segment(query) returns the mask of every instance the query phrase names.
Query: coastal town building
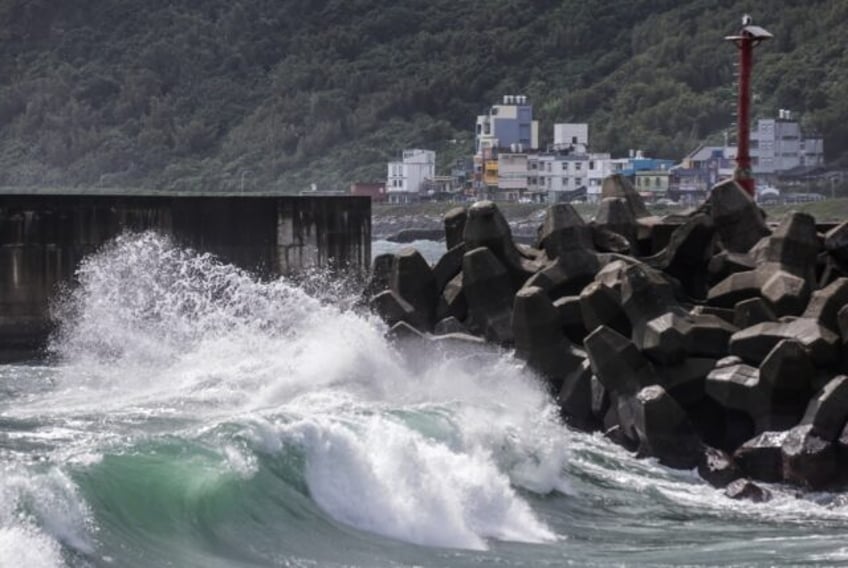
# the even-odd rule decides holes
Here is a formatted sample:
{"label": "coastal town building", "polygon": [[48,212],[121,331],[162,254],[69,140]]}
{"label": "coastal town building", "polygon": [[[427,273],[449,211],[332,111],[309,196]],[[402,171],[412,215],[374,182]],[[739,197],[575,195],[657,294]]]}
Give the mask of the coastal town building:
{"label": "coastal town building", "polygon": [[411,149],[403,151],[401,160],[388,163],[387,189],[388,199],[390,203],[406,203],[418,200],[422,191],[424,191],[426,181],[435,178],[435,169],[436,155],[434,151],[419,149]]}
{"label": "coastal town building", "polygon": [[554,137],[553,150],[569,150],[575,153],[582,154],[588,153],[589,143],[589,127],[587,123],[558,123],[554,125]]}
{"label": "coastal town building", "polygon": [[491,155],[499,150],[528,151],[539,149],[539,122],[533,119],[533,108],[525,95],[504,95],[502,104],[496,104],[491,106],[486,114],[477,116],[475,136],[475,155],[483,156],[487,150]]}
{"label": "coastal town building", "polygon": [[373,202],[384,202],[388,200],[388,195],[386,189],[386,184],[382,182],[357,182],[350,185],[350,194],[354,196],[363,196],[370,197]]}
{"label": "coastal town building", "polygon": [[[679,162],[647,156],[639,149],[630,150],[626,157],[613,157],[608,153],[591,152],[589,124],[585,123],[557,123],[553,125],[553,143],[540,151],[538,121],[533,119],[533,107],[525,95],[505,95],[500,103],[492,105],[485,114],[477,116],[474,141],[474,155],[470,163],[454,165],[450,176],[435,177],[435,153],[424,150],[406,150],[402,160],[389,163],[386,193],[390,202],[406,202],[421,199],[449,199],[469,196],[504,201],[561,202],[575,200],[600,201],[603,178],[617,173],[629,179],[645,200],[654,201],[664,198],[691,203],[703,200],[715,183],[733,176],[736,146],[700,146]],[[823,163],[823,144],[820,135],[806,135],[790,111],[781,110],[776,118],[759,119],[751,134],[751,153],[754,173],[766,188],[780,177],[802,170],[820,169]]]}
{"label": "coastal town building", "polygon": [[821,166],[824,162],[824,148],[821,136],[804,134],[798,121],[794,119],[792,111],[780,109],[777,118],[760,119],[751,134],[751,145],[752,167],[754,174],[765,175],[776,174],[802,166]]}

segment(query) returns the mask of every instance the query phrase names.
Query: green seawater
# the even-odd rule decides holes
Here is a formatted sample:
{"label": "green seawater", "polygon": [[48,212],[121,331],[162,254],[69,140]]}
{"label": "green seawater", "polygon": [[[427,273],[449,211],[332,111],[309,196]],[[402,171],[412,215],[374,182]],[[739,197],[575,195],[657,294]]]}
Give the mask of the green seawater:
{"label": "green seawater", "polygon": [[507,352],[481,347],[398,345],[385,341],[383,324],[356,310],[344,291],[328,285],[309,294],[287,281],[261,282],[212,258],[182,250],[152,234],[125,236],[82,265],[78,288],[58,300],[54,310],[60,326],[47,361],[0,366],[0,567],[226,567],[567,566],[834,566],[848,564],[848,498],[840,494],[800,492],[790,487],[770,486],[775,499],[762,505],[729,500],[691,472],[669,470],[650,460],[639,460],[601,437],[575,432],[564,426],[543,387]]}

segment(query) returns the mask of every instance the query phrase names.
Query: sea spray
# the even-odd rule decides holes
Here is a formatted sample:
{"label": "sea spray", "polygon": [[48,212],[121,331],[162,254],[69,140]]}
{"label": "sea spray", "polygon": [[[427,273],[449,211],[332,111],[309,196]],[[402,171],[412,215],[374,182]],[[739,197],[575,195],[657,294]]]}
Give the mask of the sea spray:
{"label": "sea spray", "polygon": [[787,562],[836,562],[844,546],[846,503],[839,495],[815,494],[800,498],[778,486],[768,509],[730,502],[690,472],[674,472],[607,443],[601,436],[576,433],[563,426],[541,383],[509,354],[492,347],[425,342],[402,347],[385,340],[385,325],[351,309],[353,294],[309,294],[289,280],[262,281],[206,255],[195,255],[154,234],[126,235],[83,263],[78,285],[56,304],[59,324],[50,365],[0,367],[0,565],[80,566],[394,566],[560,565],[564,558],[586,565],[625,561],[641,564]]}
{"label": "sea spray", "polygon": [[[105,409],[112,420],[108,431],[136,439],[136,422],[150,418],[164,429],[179,428],[181,437],[191,437],[199,419],[204,430],[222,422],[249,423],[259,415],[274,421],[278,428],[276,452],[298,444],[305,457],[304,480],[315,502],[336,519],[362,529],[425,545],[485,549],[487,538],[540,542],[554,538],[513,486],[543,493],[567,486],[561,475],[567,431],[556,420],[554,408],[537,382],[503,354],[484,347],[458,352],[433,347],[426,353],[402,353],[383,338],[385,328],[372,318],[319,301],[285,280],[262,282],[209,256],[193,254],[155,234],[125,235],[80,266],[78,288],[56,305],[61,325],[53,348],[66,367],[55,395],[61,393],[65,410],[100,420]],[[443,418],[437,428],[430,419],[437,414]],[[140,439],[150,437],[149,426]]]}

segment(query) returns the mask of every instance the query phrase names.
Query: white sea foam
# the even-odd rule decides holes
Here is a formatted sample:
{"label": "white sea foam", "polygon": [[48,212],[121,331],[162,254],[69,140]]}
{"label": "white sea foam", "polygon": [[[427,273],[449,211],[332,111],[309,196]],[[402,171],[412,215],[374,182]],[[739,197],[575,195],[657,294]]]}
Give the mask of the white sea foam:
{"label": "white sea foam", "polygon": [[90,517],[87,508],[70,480],[57,469],[38,474],[23,471],[18,465],[7,465],[2,469],[0,479],[0,566],[41,568],[65,566],[61,552],[62,545],[83,554],[90,554],[93,550],[87,531]]}
{"label": "white sea foam", "polygon": [[[277,454],[296,446],[305,456],[305,480],[314,501],[333,518],[356,528],[423,545],[485,549],[489,539],[544,542],[556,536],[533,510],[528,492],[543,495],[554,492],[580,496],[578,477],[597,481],[591,492],[610,487],[626,492],[630,500],[651,492],[645,503],[665,502],[713,516],[731,514],[761,522],[811,518],[835,521],[845,517],[845,507],[827,500],[800,499],[777,488],[777,499],[766,508],[731,502],[688,472],[673,472],[649,461],[638,461],[600,438],[571,433],[558,422],[555,408],[538,382],[506,353],[480,346],[399,348],[384,339],[385,326],[371,318],[315,298],[288,281],[263,282],[207,256],[182,251],[156,235],[126,236],[84,264],[79,274],[81,287],[57,308],[64,322],[54,350],[63,358],[53,391],[15,404],[9,416],[56,416],[67,432],[85,432],[54,451],[81,466],[113,444],[129,444],[150,420],[164,421],[167,435],[201,436],[225,424],[241,427],[245,448],[224,435],[219,448],[225,466],[245,479],[255,474],[257,465],[251,452]],[[84,508],[50,506],[20,525],[13,519],[0,525],[0,539],[37,542],[48,560],[60,542],[85,552],[86,534],[63,531],[85,515]],[[79,504],[72,491],[60,502]]]}
{"label": "white sea foam", "polygon": [[[125,236],[83,265],[79,274],[81,288],[57,307],[64,326],[55,347],[67,365],[54,396],[62,398],[62,411],[98,420],[111,415],[110,431],[151,416],[202,419],[207,429],[224,420],[253,425],[258,450],[283,451],[288,444],[300,444],[306,456],[306,482],[315,501],[333,518],[361,529],[424,545],[482,549],[489,538],[538,542],[555,538],[515,487],[542,493],[564,489],[565,429],[557,422],[551,402],[533,377],[521,371],[508,355],[478,347],[450,351],[436,346],[425,351],[401,352],[384,338],[385,327],[372,318],[314,299],[286,280],[263,283],[234,268],[179,249],[158,236]],[[241,450],[225,444],[220,451],[229,466],[243,476],[253,475],[255,462]],[[258,427],[264,415],[277,423],[272,429]]]}

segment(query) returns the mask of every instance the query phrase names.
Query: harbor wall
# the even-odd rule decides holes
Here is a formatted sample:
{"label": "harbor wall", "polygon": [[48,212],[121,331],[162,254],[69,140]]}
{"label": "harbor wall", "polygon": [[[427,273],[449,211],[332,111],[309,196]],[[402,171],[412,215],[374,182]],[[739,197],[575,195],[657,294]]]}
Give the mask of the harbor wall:
{"label": "harbor wall", "polygon": [[80,261],[123,232],[153,230],[170,236],[181,246],[215,254],[223,260],[264,277],[294,275],[306,269],[321,267],[366,272],[370,266],[371,204],[367,197],[332,196],[98,195],[21,195],[0,195],[0,360],[29,358],[44,346],[51,327],[48,305],[61,286],[71,284]]}

